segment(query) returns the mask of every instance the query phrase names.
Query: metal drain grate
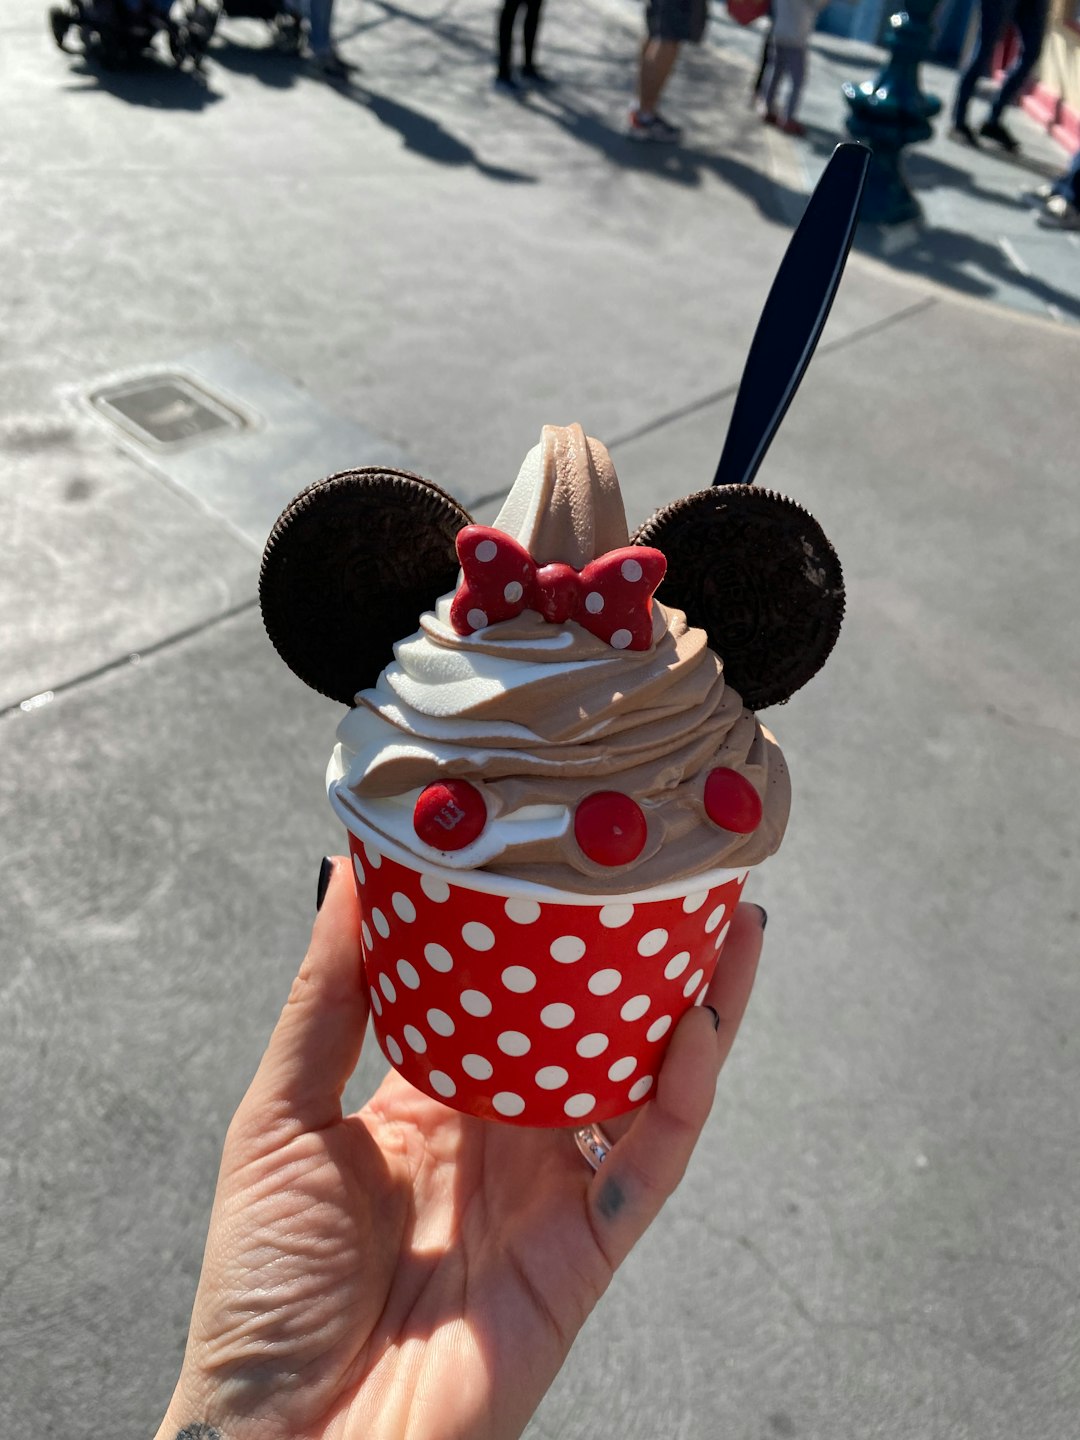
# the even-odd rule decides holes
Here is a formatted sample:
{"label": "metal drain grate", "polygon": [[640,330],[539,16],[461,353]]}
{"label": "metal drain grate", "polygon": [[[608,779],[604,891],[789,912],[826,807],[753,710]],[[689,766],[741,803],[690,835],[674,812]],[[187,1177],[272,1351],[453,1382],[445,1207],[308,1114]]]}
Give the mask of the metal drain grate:
{"label": "metal drain grate", "polygon": [[88,395],[89,403],[102,415],[141,443],[155,450],[177,450],[212,438],[219,439],[223,430],[241,431],[248,428],[248,422],[241,414],[185,376],[169,371],[95,389]]}

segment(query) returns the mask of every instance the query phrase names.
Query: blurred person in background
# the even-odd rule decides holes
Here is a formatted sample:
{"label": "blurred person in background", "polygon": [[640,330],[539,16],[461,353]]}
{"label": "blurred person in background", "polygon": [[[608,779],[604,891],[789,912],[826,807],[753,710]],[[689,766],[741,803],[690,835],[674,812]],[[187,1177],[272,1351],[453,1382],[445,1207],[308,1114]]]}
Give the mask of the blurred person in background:
{"label": "blurred person in background", "polygon": [[991,103],[989,114],[979,129],[979,136],[991,141],[1010,153],[1019,150],[1019,143],[1002,122],[1003,111],[1020,93],[1039,57],[1047,26],[1048,0],[981,0],[978,40],[970,59],[959,79],[953,105],[951,138],[965,144],[978,145],[978,139],[968,123],[967,112],[979,79],[989,73],[996,49],[1011,25],[1016,29],[1020,43],[1016,58],[1005,75]]}
{"label": "blurred person in background", "polygon": [[[518,91],[523,80],[526,84],[544,87],[552,83],[535,63],[535,48],[543,0],[504,0],[498,18],[498,64],[495,82],[496,88],[505,91]],[[523,26],[523,47],[524,63],[516,76],[512,64],[513,34],[516,17],[522,6],[525,11]]]}
{"label": "blurred person in background", "polygon": [[[804,87],[810,38],[818,17],[829,0],[772,0],[772,23],[767,56],[761,81],[763,106],[762,117],[766,123],[776,125],[787,134],[801,136],[805,134],[805,127],[796,116]],[[780,93],[786,79],[787,85],[786,101],[781,114]]]}
{"label": "blurred person in background", "polygon": [[674,144],[681,137],[681,129],[659,113],[660,98],[674,68],[681,45],[686,42],[699,43],[704,33],[707,17],[707,0],[647,0],[645,15],[647,33],[641,49],[637,100],[630,112],[627,129],[630,139]]}
{"label": "blurred person in background", "polygon": [[1064,171],[1053,181],[1032,192],[1031,196],[1040,206],[1035,222],[1044,229],[1080,230],[1080,149],[1078,149]]}

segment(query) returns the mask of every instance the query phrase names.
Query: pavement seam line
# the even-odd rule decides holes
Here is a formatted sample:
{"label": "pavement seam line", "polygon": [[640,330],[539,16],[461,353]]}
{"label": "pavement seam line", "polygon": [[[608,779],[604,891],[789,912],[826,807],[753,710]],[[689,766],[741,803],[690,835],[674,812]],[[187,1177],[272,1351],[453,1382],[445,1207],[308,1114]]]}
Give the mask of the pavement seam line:
{"label": "pavement seam line", "polygon": [[131,666],[205,632],[218,624],[241,615],[258,606],[257,597],[237,604],[222,612],[166,636],[135,651],[130,651],[87,671],[0,709],[0,721],[21,714],[28,714],[47,707],[53,700],[123,667]]}
{"label": "pavement seam line", "polygon": [[[612,450],[652,434],[666,426],[679,421],[735,394],[741,383],[741,379],[665,413],[609,441],[608,448]],[[894,324],[904,322],[941,303],[941,297],[931,295],[922,298],[911,305],[827,343],[819,344],[815,353],[819,356],[832,353],[880,332]]]}

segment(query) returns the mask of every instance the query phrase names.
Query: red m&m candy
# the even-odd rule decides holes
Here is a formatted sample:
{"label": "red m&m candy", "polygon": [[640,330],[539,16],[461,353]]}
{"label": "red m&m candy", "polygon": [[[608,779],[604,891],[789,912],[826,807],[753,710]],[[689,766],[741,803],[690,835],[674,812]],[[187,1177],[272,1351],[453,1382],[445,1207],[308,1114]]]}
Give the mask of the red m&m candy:
{"label": "red m&m candy", "polygon": [[468,781],[454,779],[430,784],[422,791],[414,806],[413,825],[419,838],[434,849],[453,851],[466,847],[481,834],[487,821],[487,808],[481,792]]}
{"label": "red m&m candy", "polygon": [[705,783],[704,796],[705,809],[710,819],[721,828],[739,834],[751,834],[760,823],[763,811],[762,801],[753,785],[735,770],[723,766],[711,771]]}
{"label": "red m&m candy", "polygon": [[575,838],[583,853],[596,863],[607,866],[619,866],[633,861],[644,847],[647,836],[647,823],[641,809],[631,798],[620,792],[602,791],[588,796],[577,805],[574,817]]}

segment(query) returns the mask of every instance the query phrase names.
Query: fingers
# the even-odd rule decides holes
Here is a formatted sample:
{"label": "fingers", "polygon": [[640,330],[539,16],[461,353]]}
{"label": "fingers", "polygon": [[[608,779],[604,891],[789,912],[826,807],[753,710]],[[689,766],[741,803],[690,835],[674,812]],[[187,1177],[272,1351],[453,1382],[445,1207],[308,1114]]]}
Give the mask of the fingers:
{"label": "fingers", "polygon": [[[764,912],[754,905],[738,906],[714,977],[701,1007],[692,1007],[676,1027],[659,1074],[655,1097],[640,1110],[595,1175],[586,1199],[594,1232],[612,1266],[620,1264],[681,1180],[712,1105],[720,1069],[729,1055],[750,996],[762,946]],[[710,1008],[720,1017],[717,1026]]]}
{"label": "fingers", "polygon": [[369,1005],[362,974],[359,908],[349,862],[342,857],[336,857],[314,925],[309,948],[241,1110],[255,1124],[285,1123],[289,1128],[312,1130],[328,1125],[341,1118],[341,1095],[358,1062],[367,1022]]}

